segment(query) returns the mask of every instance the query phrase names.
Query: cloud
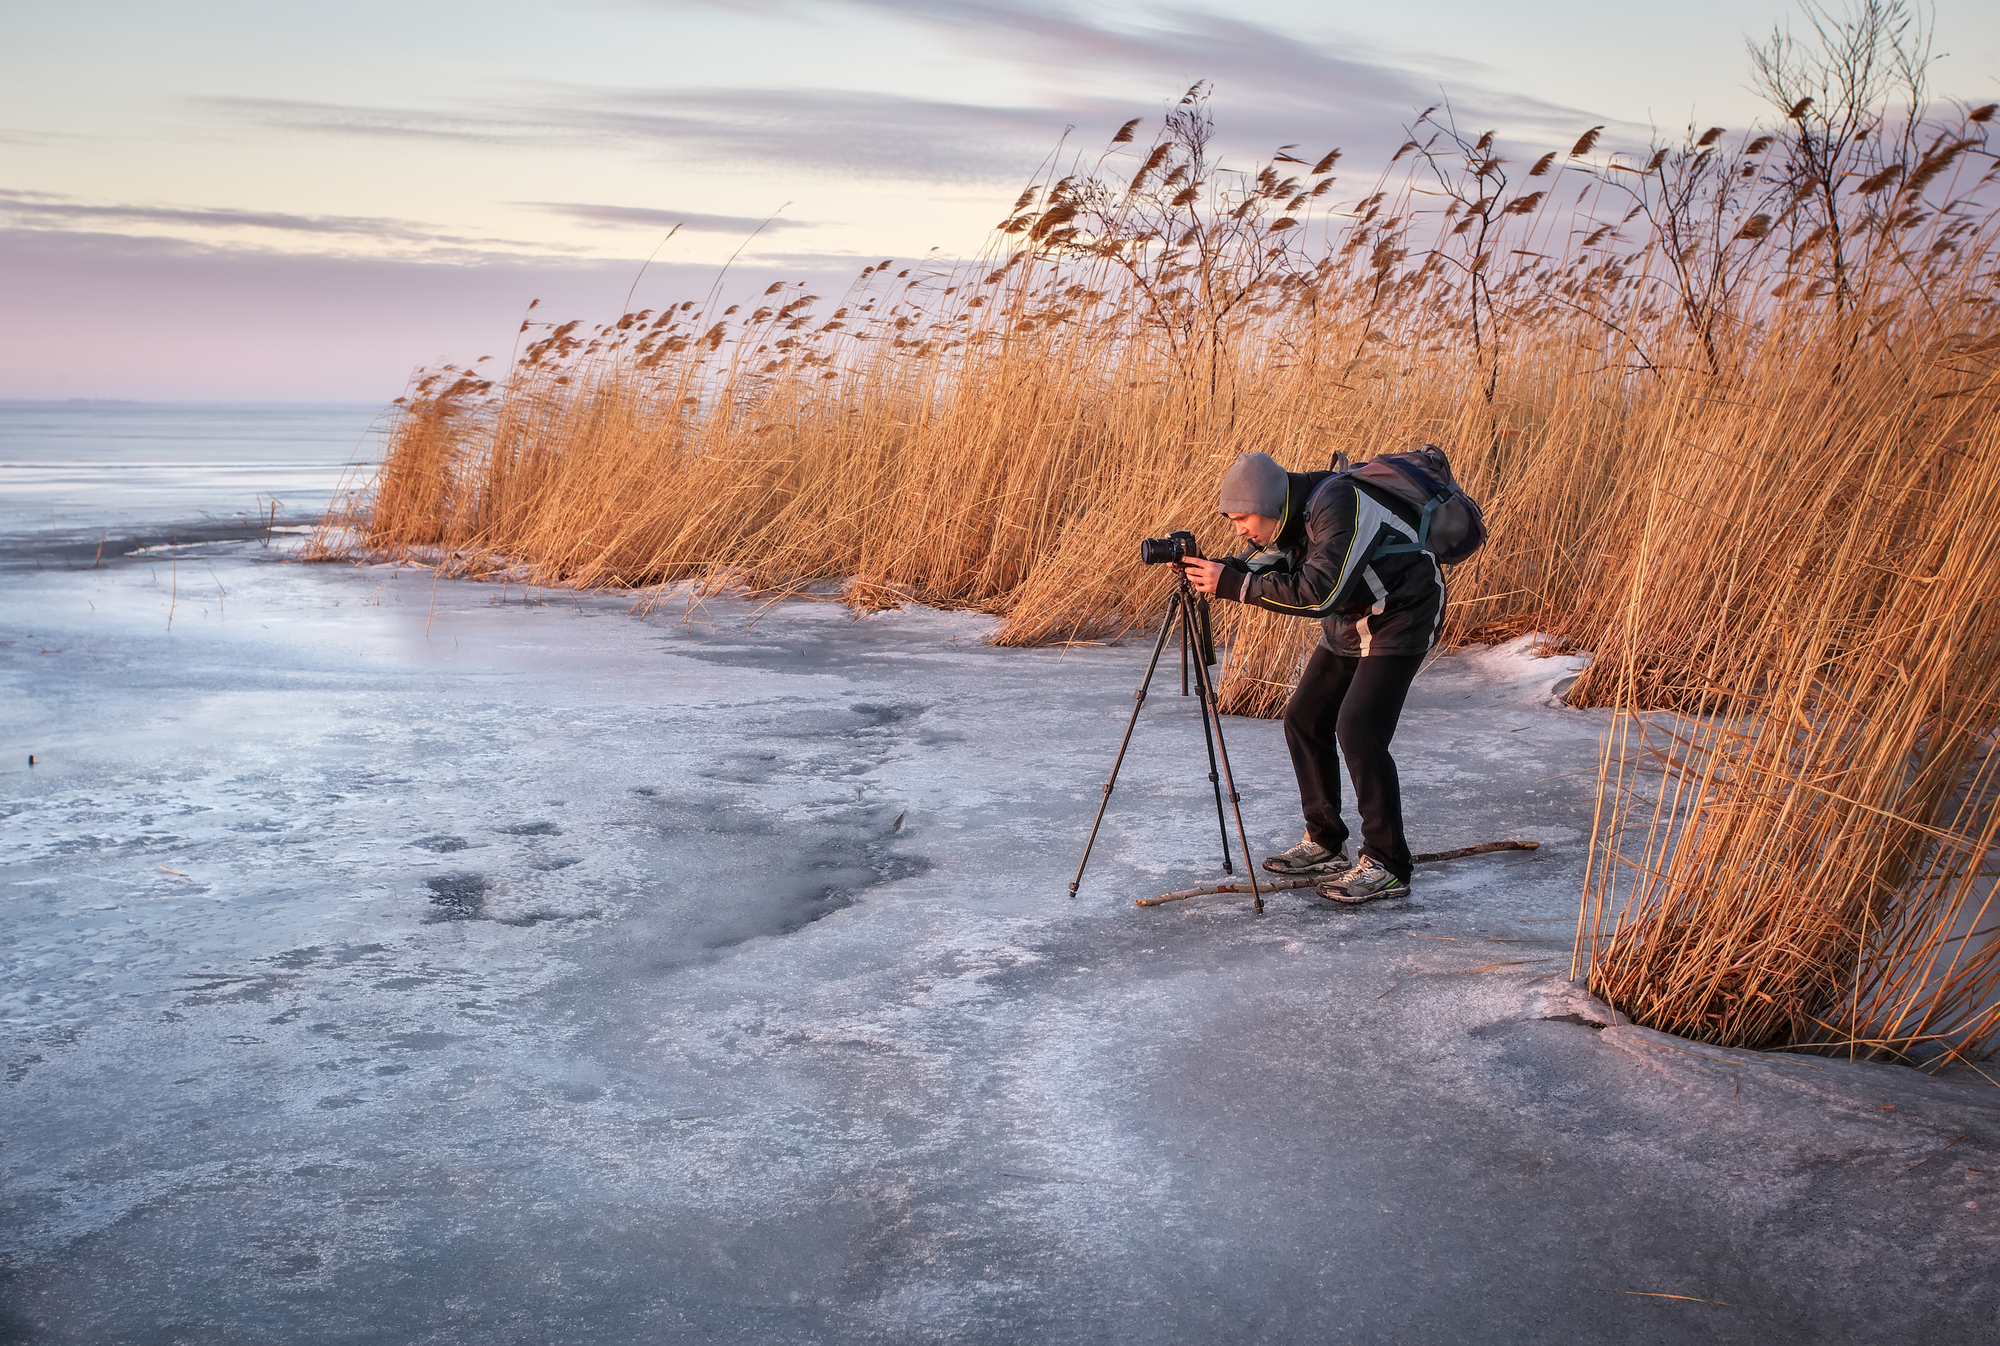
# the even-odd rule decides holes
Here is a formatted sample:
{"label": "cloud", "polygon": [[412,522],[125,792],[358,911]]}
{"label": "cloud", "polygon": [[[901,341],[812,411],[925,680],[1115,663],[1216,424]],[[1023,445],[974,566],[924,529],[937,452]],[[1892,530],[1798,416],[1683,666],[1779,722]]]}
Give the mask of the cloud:
{"label": "cloud", "polygon": [[309,216],[208,207],[155,207],[118,204],[97,206],[54,194],[0,190],[0,212],[17,224],[44,222],[52,225],[95,224],[194,225],[206,227],[246,227],[305,233],[350,235],[393,240],[432,239],[436,232],[417,223],[381,218],[332,216]]}
{"label": "cloud", "polygon": [[559,123],[502,111],[460,112],[365,106],[270,98],[200,97],[185,100],[193,105],[222,113],[231,119],[279,130],[367,138],[434,140],[511,147],[529,144],[563,147],[581,144],[580,133]]}
{"label": "cloud", "polygon": [[[1344,107],[1394,121],[1433,101],[1438,62],[1382,52],[1349,42],[1345,54],[1249,20],[1188,8],[1153,11],[1144,20],[1120,25],[1092,20],[1076,5],[1059,8],[1016,0],[982,0],[977,6],[942,0],[846,0],[850,6],[941,32],[989,59],[1008,59],[1028,71],[1082,71],[1101,79],[1112,68],[1161,84],[1161,95],[1177,95],[1190,79],[1205,79],[1250,99],[1275,97],[1321,107]],[[1476,79],[1479,67],[1452,62],[1453,73]]]}
{"label": "cloud", "polygon": [[[1060,138],[1070,117],[1060,109],[983,105],[852,90],[729,88],[604,90],[573,86],[548,93],[538,105],[450,112],[403,108],[370,108],[273,99],[202,99],[200,103],[233,119],[289,132],[544,149],[619,149],[696,164],[757,165],[849,177],[932,182],[1012,182]],[[1100,118],[1109,120],[1122,105],[1106,104]]]}
{"label": "cloud", "polygon": [[606,226],[643,225],[658,228],[679,227],[682,231],[746,235],[760,230],[765,232],[816,227],[812,222],[773,217],[762,219],[754,217],[705,214],[680,211],[578,203],[520,202],[515,204],[551,212],[588,223]]}
{"label": "cloud", "polygon": [[[1102,91],[1113,85],[1156,89],[1149,106],[1175,98],[1195,79],[1214,87],[1220,133],[1229,143],[1262,151],[1282,141],[1310,139],[1327,147],[1345,145],[1351,159],[1400,144],[1402,128],[1417,112],[1450,99],[1466,125],[1505,126],[1515,135],[1570,135],[1606,118],[1550,101],[1496,90],[1484,83],[1494,72],[1476,63],[1382,50],[1357,42],[1308,39],[1237,16],[1184,6],[1120,20],[1094,17],[1078,4],[1051,5],[1027,0],[845,0],[846,7],[940,34],[980,60],[1010,64],[1050,90],[1049,107],[1077,115],[1087,134],[1149,109],[1096,93],[1078,98],[1076,90]],[[802,16],[825,7],[781,0],[774,7]]]}
{"label": "cloud", "polygon": [[[469,101],[446,108],[371,107],[276,99],[209,99],[205,105],[233,119],[296,133],[518,148],[617,150],[686,166],[724,166],[769,177],[775,198],[803,173],[844,178],[1013,189],[1064,143],[1093,155],[1116,126],[1135,115],[1157,114],[1196,78],[1212,82],[1220,150],[1245,167],[1280,143],[1301,142],[1318,153],[1339,146],[1356,169],[1373,169],[1403,138],[1403,128],[1420,110],[1446,100],[1436,81],[1445,76],[1460,124],[1479,132],[1493,126],[1553,146],[1604,117],[1482,86],[1483,67],[1302,38],[1245,18],[1182,8],[1120,21],[1027,0],[845,0],[846,25],[853,14],[941,35],[984,62],[1013,70],[1044,91],[1039,99],[984,103],[874,90],[811,88],[616,88],[542,84],[525,96]],[[777,17],[824,18],[828,6],[781,0],[769,6]]]}
{"label": "cloud", "polygon": [[867,91],[815,89],[703,89],[682,91],[627,91],[573,111],[599,134],[712,163],[755,163],[834,176],[942,183],[1013,182],[1060,139],[1070,118],[1057,108],[976,104]]}
{"label": "cloud", "polygon": [[445,249],[461,257],[468,251],[555,250],[544,244],[458,234],[418,222],[383,217],[315,216],[214,207],[151,206],[127,204],[90,204],[65,195],[0,189],[0,225],[29,229],[117,230],[121,226],[155,230],[178,227],[220,231],[247,229],[326,238],[364,239],[380,243],[414,244],[429,252]]}

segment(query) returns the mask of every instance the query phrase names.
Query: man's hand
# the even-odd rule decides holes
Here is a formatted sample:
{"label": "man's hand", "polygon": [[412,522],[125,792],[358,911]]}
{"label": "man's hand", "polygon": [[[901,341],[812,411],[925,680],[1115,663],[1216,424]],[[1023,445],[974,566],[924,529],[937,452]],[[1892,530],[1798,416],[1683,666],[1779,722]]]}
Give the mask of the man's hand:
{"label": "man's hand", "polygon": [[1189,557],[1179,563],[1180,568],[1185,572],[1192,587],[1200,594],[1212,596],[1216,593],[1220,574],[1225,568],[1221,563],[1206,559]]}

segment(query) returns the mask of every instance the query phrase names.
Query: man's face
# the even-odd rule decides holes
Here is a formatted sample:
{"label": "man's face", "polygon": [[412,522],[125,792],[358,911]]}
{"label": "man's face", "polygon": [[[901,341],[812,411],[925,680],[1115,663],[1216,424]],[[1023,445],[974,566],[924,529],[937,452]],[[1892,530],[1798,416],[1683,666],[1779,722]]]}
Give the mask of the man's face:
{"label": "man's face", "polygon": [[1281,520],[1256,514],[1240,513],[1231,513],[1226,515],[1241,537],[1260,547],[1268,547],[1276,537],[1281,526]]}

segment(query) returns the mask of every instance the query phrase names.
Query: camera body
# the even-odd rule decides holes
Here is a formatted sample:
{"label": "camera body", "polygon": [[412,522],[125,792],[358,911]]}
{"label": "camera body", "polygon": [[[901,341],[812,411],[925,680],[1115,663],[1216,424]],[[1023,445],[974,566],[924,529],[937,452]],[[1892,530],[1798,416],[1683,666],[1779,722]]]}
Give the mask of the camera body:
{"label": "camera body", "polygon": [[1176,564],[1190,557],[1201,558],[1201,553],[1195,536],[1188,530],[1177,530],[1162,538],[1141,539],[1140,556],[1142,564],[1151,565],[1171,563]]}

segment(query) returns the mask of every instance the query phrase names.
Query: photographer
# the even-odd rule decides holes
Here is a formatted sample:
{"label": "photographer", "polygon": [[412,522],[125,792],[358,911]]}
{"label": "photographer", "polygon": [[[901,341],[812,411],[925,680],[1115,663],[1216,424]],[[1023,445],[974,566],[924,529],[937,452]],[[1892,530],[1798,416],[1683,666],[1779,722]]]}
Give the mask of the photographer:
{"label": "photographer", "polygon": [[[1290,876],[1320,875],[1319,895],[1348,904],[1409,895],[1412,863],[1404,832],[1397,769],[1388,749],[1409,687],[1439,633],[1446,600],[1443,571],[1429,551],[1375,555],[1382,544],[1413,542],[1419,522],[1407,503],[1345,472],[1289,473],[1265,453],[1240,454],[1222,481],[1219,507],[1252,549],[1223,562],[1191,558],[1182,562],[1193,588],[1206,595],[1320,621],[1324,631],[1287,706],[1282,723],[1301,792],[1307,834],[1298,846],[1264,861],[1264,869]],[[1361,816],[1360,862],[1349,861],[1335,746],[1345,757]]]}

